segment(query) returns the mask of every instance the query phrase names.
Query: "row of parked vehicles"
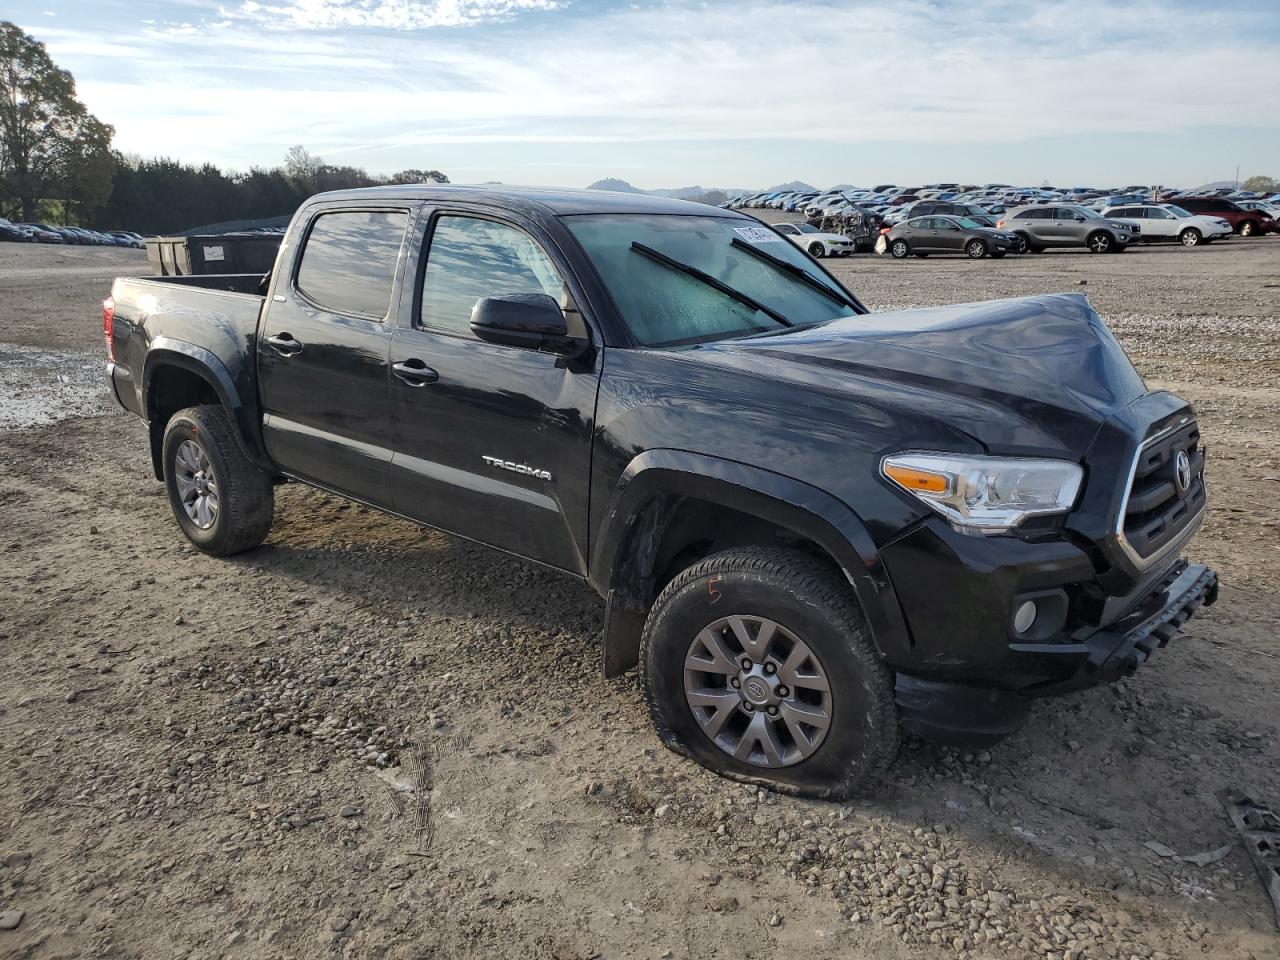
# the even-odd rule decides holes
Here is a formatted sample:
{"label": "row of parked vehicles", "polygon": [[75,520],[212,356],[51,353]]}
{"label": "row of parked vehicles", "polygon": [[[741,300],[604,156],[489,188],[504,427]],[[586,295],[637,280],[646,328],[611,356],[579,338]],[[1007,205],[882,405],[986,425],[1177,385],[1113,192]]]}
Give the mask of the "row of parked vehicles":
{"label": "row of parked vehicles", "polygon": [[[1134,218],[1146,219],[1146,208],[1159,207],[1178,216],[1206,216],[1229,223],[1233,232],[1245,237],[1280,232],[1280,195],[1269,197],[1246,191],[1211,189],[1180,191],[1154,186],[1135,186],[1106,190],[1081,187],[1066,188],[1015,188],[996,183],[980,187],[955,184],[935,184],[928,187],[902,187],[882,185],[867,189],[842,188],[819,193],[805,191],[777,192],[734,198],[721,205],[733,209],[773,209],[800,214],[817,226],[822,218],[858,214],[877,219],[883,227],[893,227],[915,217],[941,214],[974,218],[980,225],[994,227],[996,219],[1027,207],[1058,209],[1065,205],[1114,219],[1113,209],[1139,208]],[[1197,228],[1201,239],[1213,239],[1213,232]]]}
{"label": "row of parked vehicles", "polygon": [[0,242],[31,242],[57,244],[114,246],[145,249],[145,236],[129,231],[95,231],[80,227],[58,226],[41,223],[16,223],[0,217]]}

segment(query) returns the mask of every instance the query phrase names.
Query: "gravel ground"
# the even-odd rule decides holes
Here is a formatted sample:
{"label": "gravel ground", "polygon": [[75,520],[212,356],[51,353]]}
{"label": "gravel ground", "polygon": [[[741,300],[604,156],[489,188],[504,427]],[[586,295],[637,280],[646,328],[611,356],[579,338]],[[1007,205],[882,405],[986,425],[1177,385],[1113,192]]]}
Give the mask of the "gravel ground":
{"label": "gravel ground", "polygon": [[[829,265],[876,310],[1084,289],[1150,380],[1196,400],[1211,456],[1212,513],[1189,552],[1223,574],[1223,598],[1133,680],[1038,706],[1025,730],[990,751],[958,752],[911,740],[880,792],[844,806],[785,798],[719,779],[658,747],[634,677],[606,682],[597,669],[601,606],[586,587],[516,560],[296,485],[279,490],[276,525],[263,549],[225,561],[201,556],[181,539],[149,469],[144,429],[102,399],[98,303],[115,273],[146,272],[137,254],[114,250],[0,247],[0,623],[0,956],[205,957],[767,958],[794,950],[814,958],[1276,958],[1280,945],[1269,903],[1215,797],[1216,790],[1239,784],[1280,805],[1280,578],[1280,486],[1280,238],[1202,247],[1141,249],[1108,258],[1065,252],[993,261],[861,257]],[[1202,866],[1185,858],[1227,847],[1220,859]]]}

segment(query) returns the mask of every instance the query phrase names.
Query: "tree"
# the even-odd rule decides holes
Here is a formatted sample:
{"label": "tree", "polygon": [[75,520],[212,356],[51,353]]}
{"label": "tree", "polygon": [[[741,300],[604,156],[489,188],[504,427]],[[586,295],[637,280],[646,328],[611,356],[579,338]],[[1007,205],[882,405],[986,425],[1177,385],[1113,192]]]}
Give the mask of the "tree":
{"label": "tree", "polygon": [[324,164],[322,159],[308,152],[304,146],[296,145],[289,148],[285,157],[285,170],[291,176],[302,181],[311,181]]}
{"label": "tree", "polygon": [[[111,162],[109,146],[114,129],[95,118],[75,96],[74,78],[68,71],[56,67],[43,45],[9,21],[0,22],[0,196],[15,198],[20,203],[23,220],[34,220],[38,200],[68,197],[73,193],[70,177],[91,174],[100,187],[104,165]],[[92,200],[92,190],[84,196]]]}
{"label": "tree", "polygon": [[1241,187],[1245,190],[1266,193],[1275,193],[1280,192],[1280,180],[1267,176],[1253,176],[1246,180]]}
{"label": "tree", "polygon": [[388,183],[398,185],[409,184],[428,183],[449,184],[449,178],[441,172],[437,170],[408,169],[394,174],[387,180]]}

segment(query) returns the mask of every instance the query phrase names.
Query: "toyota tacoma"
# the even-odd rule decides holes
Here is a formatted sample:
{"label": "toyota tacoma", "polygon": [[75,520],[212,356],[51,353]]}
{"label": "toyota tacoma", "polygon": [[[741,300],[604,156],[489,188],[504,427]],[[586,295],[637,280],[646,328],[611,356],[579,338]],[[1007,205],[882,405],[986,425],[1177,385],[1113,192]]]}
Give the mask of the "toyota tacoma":
{"label": "toyota tacoma", "polygon": [[841,798],[868,783],[893,759],[902,730],[945,742],[991,742],[1019,728],[1034,700],[1130,676],[1218,591],[1214,572],[1179,556],[1205,515],[1204,446],[1192,407],[1171,392],[1149,390],[1083,295],[1063,294],[875,314],[820,265],[775,230],[740,212],[645,196],[491,187],[396,186],[316,195],[295,214],[270,274],[118,279],[102,307],[110,383],[119,402],[147,424],[154,477],[164,482],[177,526],[198,548],[217,557],[255,548],[270,530],[276,485],[297,480],[587,580],[605,601],[602,666],[611,677],[638,666],[656,730],[669,746],[728,776],[812,796]]}

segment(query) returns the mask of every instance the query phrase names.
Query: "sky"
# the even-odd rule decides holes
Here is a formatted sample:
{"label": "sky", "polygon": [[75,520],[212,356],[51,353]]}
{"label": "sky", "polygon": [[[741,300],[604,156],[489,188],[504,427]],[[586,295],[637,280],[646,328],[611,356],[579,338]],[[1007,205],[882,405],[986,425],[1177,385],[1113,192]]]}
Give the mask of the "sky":
{"label": "sky", "polygon": [[74,74],[80,99],[115,130],[118,150],[240,169],[279,164],[289,146],[299,144],[328,161],[388,174],[405,168],[441,169],[455,182],[500,181],[573,187],[614,176],[646,189],[692,185],[759,188],[796,179],[821,186],[950,181],[1109,186],[1156,183],[1185,186],[1258,174],[1280,175],[1280,0],[828,0],[717,0],[614,3],[598,0],[5,0],[3,14],[46,44],[54,60]]}

